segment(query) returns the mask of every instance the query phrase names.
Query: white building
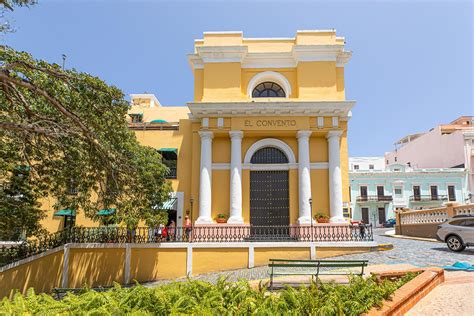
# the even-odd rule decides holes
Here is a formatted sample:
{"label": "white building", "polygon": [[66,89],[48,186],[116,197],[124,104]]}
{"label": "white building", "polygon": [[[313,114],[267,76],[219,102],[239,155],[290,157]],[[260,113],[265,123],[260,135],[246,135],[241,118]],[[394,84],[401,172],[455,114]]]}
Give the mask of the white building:
{"label": "white building", "polygon": [[384,157],[350,157],[349,160],[349,171],[364,170],[384,170],[385,168],[385,161]]}
{"label": "white building", "polygon": [[394,211],[398,209],[408,208],[415,209],[426,209],[440,207],[449,202],[464,204],[468,198],[467,181],[467,170],[463,168],[414,168],[400,164],[394,164],[385,168],[376,170],[375,164],[373,169],[367,168],[355,170],[351,169],[349,173],[350,185],[351,211],[353,220],[362,220],[375,226],[380,226],[386,220],[395,216]]}

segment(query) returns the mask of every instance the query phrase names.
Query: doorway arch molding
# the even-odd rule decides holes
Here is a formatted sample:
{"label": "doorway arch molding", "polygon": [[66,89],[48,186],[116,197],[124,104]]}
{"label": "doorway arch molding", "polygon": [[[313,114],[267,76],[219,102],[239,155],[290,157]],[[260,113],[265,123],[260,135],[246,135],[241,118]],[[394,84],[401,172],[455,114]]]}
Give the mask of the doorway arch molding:
{"label": "doorway arch molding", "polygon": [[251,159],[255,152],[262,148],[267,147],[274,147],[279,149],[284,152],[288,159],[288,164],[295,164],[296,162],[295,156],[293,151],[289,145],[282,141],[278,139],[272,138],[266,138],[258,141],[252,144],[247,151],[244,158],[244,164],[251,164]]}

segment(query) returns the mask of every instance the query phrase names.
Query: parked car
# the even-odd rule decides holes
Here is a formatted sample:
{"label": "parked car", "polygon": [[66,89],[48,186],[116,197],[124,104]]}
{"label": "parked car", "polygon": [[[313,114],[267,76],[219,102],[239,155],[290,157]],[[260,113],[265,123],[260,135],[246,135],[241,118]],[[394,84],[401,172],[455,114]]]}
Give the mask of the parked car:
{"label": "parked car", "polygon": [[442,224],[438,226],[437,235],[437,239],[443,242],[446,242],[449,249],[453,251],[458,252],[463,251],[466,247],[470,247],[474,246],[474,215],[457,215]]}
{"label": "parked car", "polygon": [[383,227],[387,228],[394,227],[396,224],[396,220],[394,218],[390,218],[392,219],[389,219],[382,224]]}

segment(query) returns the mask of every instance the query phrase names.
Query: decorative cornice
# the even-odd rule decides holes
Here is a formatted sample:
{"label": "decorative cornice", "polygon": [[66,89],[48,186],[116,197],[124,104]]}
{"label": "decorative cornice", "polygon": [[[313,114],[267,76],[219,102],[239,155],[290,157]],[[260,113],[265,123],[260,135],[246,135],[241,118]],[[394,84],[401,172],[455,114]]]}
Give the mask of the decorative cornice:
{"label": "decorative cornice", "polygon": [[234,130],[233,131],[229,131],[229,134],[231,138],[235,138],[242,139],[243,137],[243,132],[239,130],[240,131]]}
{"label": "decorative cornice", "polygon": [[248,45],[224,46],[196,46],[196,52],[192,54],[188,54],[188,60],[193,69],[202,69],[205,63],[233,62],[240,62],[242,68],[293,68],[297,66],[298,62],[319,61],[332,61],[337,63],[336,67],[342,67],[350,60],[352,53],[349,51],[344,51],[344,44],[334,44],[332,45],[294,45],[291,51],[281,52],[248,52]]}
{"label": "decorative cornice", "polygon": [[327,139],[334,137],[335,137],[339,138],[343,133],[343,131],[341,130],[332,130],[328,132],[326,136]]}
{"label": "decorative cornice", "polygon": [[355,101],[265,101],[250,101],[245,102],[193,102],[187,103],[193,118],[212,117],[222,117],[257,116],[270,116],[274,115],[279,116],[337,116],[344,120],[350,115],[350,111],[355,104]]}
{"label": "decorative cornice", "polygon": [[212,131],[198,131],[199,136],[200,134],[201,139],[210,139],[211,139],[211,141],[214,136]]}
{"label": "decorative cornice", "polygon": [[306,138],[306,139],[310,137],[312,133],[312,131],[304,131],[302,130],[297,132],[297,137],[298,139],[302,138],[302,139]]}

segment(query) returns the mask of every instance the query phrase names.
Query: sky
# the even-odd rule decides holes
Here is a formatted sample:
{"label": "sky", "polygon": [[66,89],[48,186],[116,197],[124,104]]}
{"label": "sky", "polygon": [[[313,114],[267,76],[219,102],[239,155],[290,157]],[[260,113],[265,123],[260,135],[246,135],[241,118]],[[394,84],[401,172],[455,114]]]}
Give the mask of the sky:
{"label": "sky", "polygon": [[204,31],[244,31],[244,37],[294,37],[297,30],[314,29],[337,29],[337,35],[346,37],[346,49],[354,52],[352,58],[345,68],[346,99],[357,101],[349,127],[349,156],[380,156],[394,148],[393,143],[406,135],[429,130],[437,125],[450,122],[461,115],[474,115],[473,90],[473,2],[468,0],[434,1],[383,1],[269,1],[265,0],[241,1],[157,1],[123,0],[69,1],[38,0],[38,4],[29,8],[18,8],[7,16],[17,31],[1,38],[2,42],[18,50],[27,51],[37,58],[61,64],[63,54],[67,55],[66,67],[90,73],[120,88],[126,93],[154,93],[163,105],[184,105],[193,99],[193,76],[185,54],[192,53],[194,39],[201,38]]}

